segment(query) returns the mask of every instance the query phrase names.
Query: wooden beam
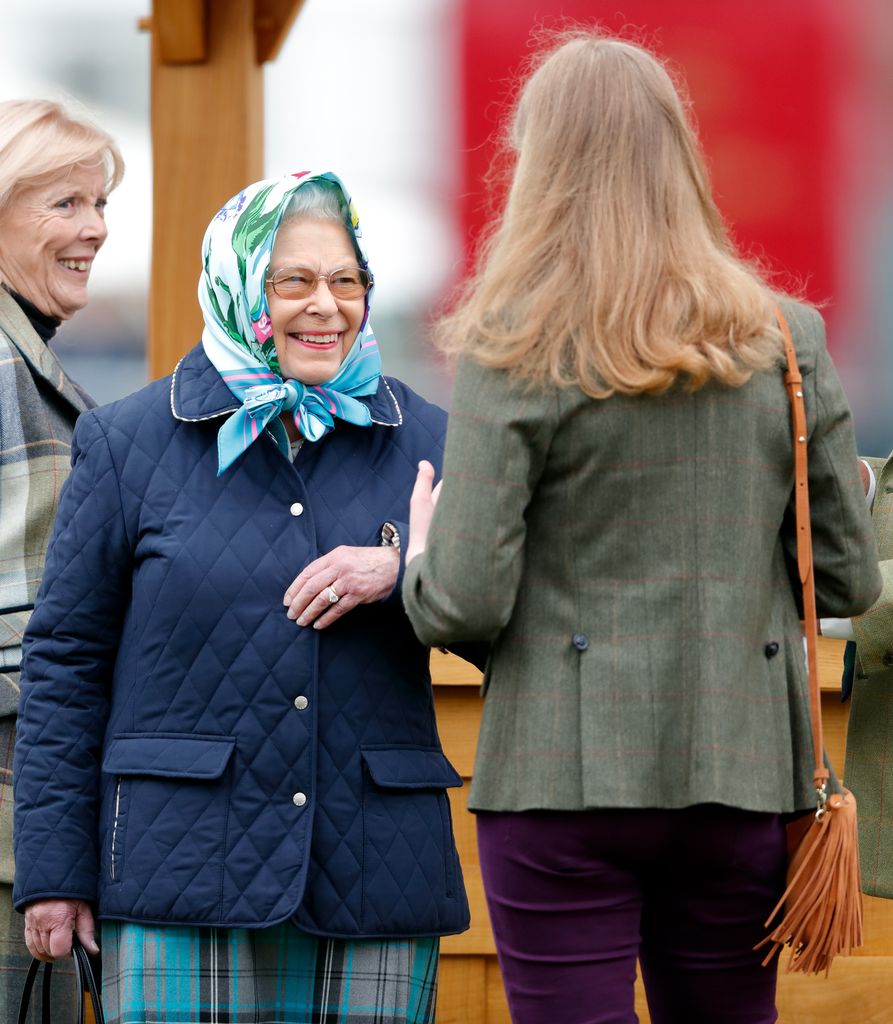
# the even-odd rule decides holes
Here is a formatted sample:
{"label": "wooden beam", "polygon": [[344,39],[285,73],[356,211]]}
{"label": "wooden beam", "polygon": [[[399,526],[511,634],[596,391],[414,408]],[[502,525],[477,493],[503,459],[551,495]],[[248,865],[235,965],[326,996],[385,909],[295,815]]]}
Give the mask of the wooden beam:
{"label": "wooden beam", "polygon": [[158,39],[160,61],[165,64],[195,63],[204,61],[207,56],[207,14],[205,0],[155,0],[153,16],[153,27]]}
{"label": "wooden beam", "polygon": [[305,0],[255,0],[255,16],[256,60],[261,64],[276,58]]}
{"label": "wooden beam", "polygon": [[169,373],[180,357],[201,339],[202,321],[196,294],[201,261],[201,242],[205,228],[217,209],[241,188],[263,176],[263,95],[262,68],[257,64],[254,29],[254,4],[249,0],[215,0],[206,7],[207,59],[200,63],[168,63],[163,59],[158,17],[167,0],[154,0],[151,80],[153,157],[153,240],[149,319],[148,368],[152,378]]}

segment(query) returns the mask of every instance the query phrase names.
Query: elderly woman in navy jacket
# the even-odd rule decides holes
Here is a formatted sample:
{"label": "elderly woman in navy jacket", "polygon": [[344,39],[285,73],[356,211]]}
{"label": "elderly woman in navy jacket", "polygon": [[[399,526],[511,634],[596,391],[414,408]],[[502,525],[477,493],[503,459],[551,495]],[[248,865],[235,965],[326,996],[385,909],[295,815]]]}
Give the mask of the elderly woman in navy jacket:
{"label": "elderly woman in navy jacket", "polygon": [[462,784],[441,750],[434,718],[427,649],[416,640],[400,604],[401,539],[418,459],[440,459],[446,415],[396,380],[384,377],[369,317],[372,283],[355,212],[340,180],[328,173],[268,179],[246,188],[217,214],[205,235],[199,295],[206,323],[202,340],[166,378],[121,401],[81,416],[74,439],[73,470],[61,503],[38,604],[26,637],[16,772],[16,906],[26,914],[26,938],[34,955],[50,960],[68,953],[73,930],[90,942],[95,912],[101,920],[106,1011],[110,1021],[198,1021],[202,1006],[215,1005],[221,1019],[367,1021],[433,1020],[438,936],[467,928],[468,913],[445,789]]}

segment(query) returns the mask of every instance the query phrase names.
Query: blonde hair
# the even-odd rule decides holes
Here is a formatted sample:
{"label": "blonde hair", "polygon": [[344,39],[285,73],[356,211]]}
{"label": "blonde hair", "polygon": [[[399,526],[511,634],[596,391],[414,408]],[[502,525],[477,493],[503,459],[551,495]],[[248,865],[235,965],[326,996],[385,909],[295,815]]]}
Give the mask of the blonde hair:
{"label": "blonde hair", "polygon": [[515,164],[503,214],[492,226],[474,274],[460,293],[456,308],[435,326],[436,342],[449,354],[464,354],[484,365],[508,369],[534,384],[577,385],[593,398],[664,391],[678,380],[694,391],[710,380],[737,386],[779,360],[780,336],[772,316],[773,293],[754,269],[736,254],[710,192],[707,172],[683,102],[662,62],[639,46],[590,31],[574,31],[538,59],[519,96],[509,132]]}
{"label": "blonde hair", "polygon": [[35,185],[64,173],[75,166],[100,166],[105,170],[107,190],[111,191],[119,184],[124,172],[124,162],[116,143],[108,133],[84,118],[76,116],[55,102],[47,100],[13,100],[0,102],[0,209],[6,206],[19,189]]}

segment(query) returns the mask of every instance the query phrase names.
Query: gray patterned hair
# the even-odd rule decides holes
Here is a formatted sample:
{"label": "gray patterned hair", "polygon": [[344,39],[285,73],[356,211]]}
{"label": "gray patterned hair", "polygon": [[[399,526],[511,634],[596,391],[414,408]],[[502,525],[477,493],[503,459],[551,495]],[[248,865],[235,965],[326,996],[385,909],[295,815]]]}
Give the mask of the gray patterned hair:
{"label": "gray patterned hair", "polygon": [[344,227],[351,242],[360,265],[365,265],[350,226],[350,215],[348,203],[341,189],[334,184],[316,179],[309,182],[297,190],[290,199],[283,213],[279,227],[303,220],[320,220],[336,222]]}

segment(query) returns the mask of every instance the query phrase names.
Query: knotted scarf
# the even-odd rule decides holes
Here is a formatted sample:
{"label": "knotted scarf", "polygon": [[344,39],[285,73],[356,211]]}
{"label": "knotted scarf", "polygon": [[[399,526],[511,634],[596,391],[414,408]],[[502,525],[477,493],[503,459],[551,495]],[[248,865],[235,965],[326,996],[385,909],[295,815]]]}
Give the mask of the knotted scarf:
{"label": "knotted scarf", "polygon": [[218,476],[222,473],[267,429],[285,456],[290,455],[289,439],[279,413],[290,412],[300,433],[309,441],[317,441],[334,428],[336,417],[360,426],[372,425],[370,411],[358,398],[376,393],[381,371],[380,353],[368,318],[372,289],[366,295],[366,312],[358,335],[336,374],[323,384],[307,385],[281,376],[266,299],[265,280],[280,220],[294,192],[315,178],[335,185],[342,193],[351,214],[344,227],[352,235],[367,267],[358,218],[346,189],[334,173],[305,173],[256,182],[231,199],[216,215],[205,233],[202,250],[203,266],[198,292],[205,323],[201,342],[208,357],[241,406],[225,420],[218,433]]}

